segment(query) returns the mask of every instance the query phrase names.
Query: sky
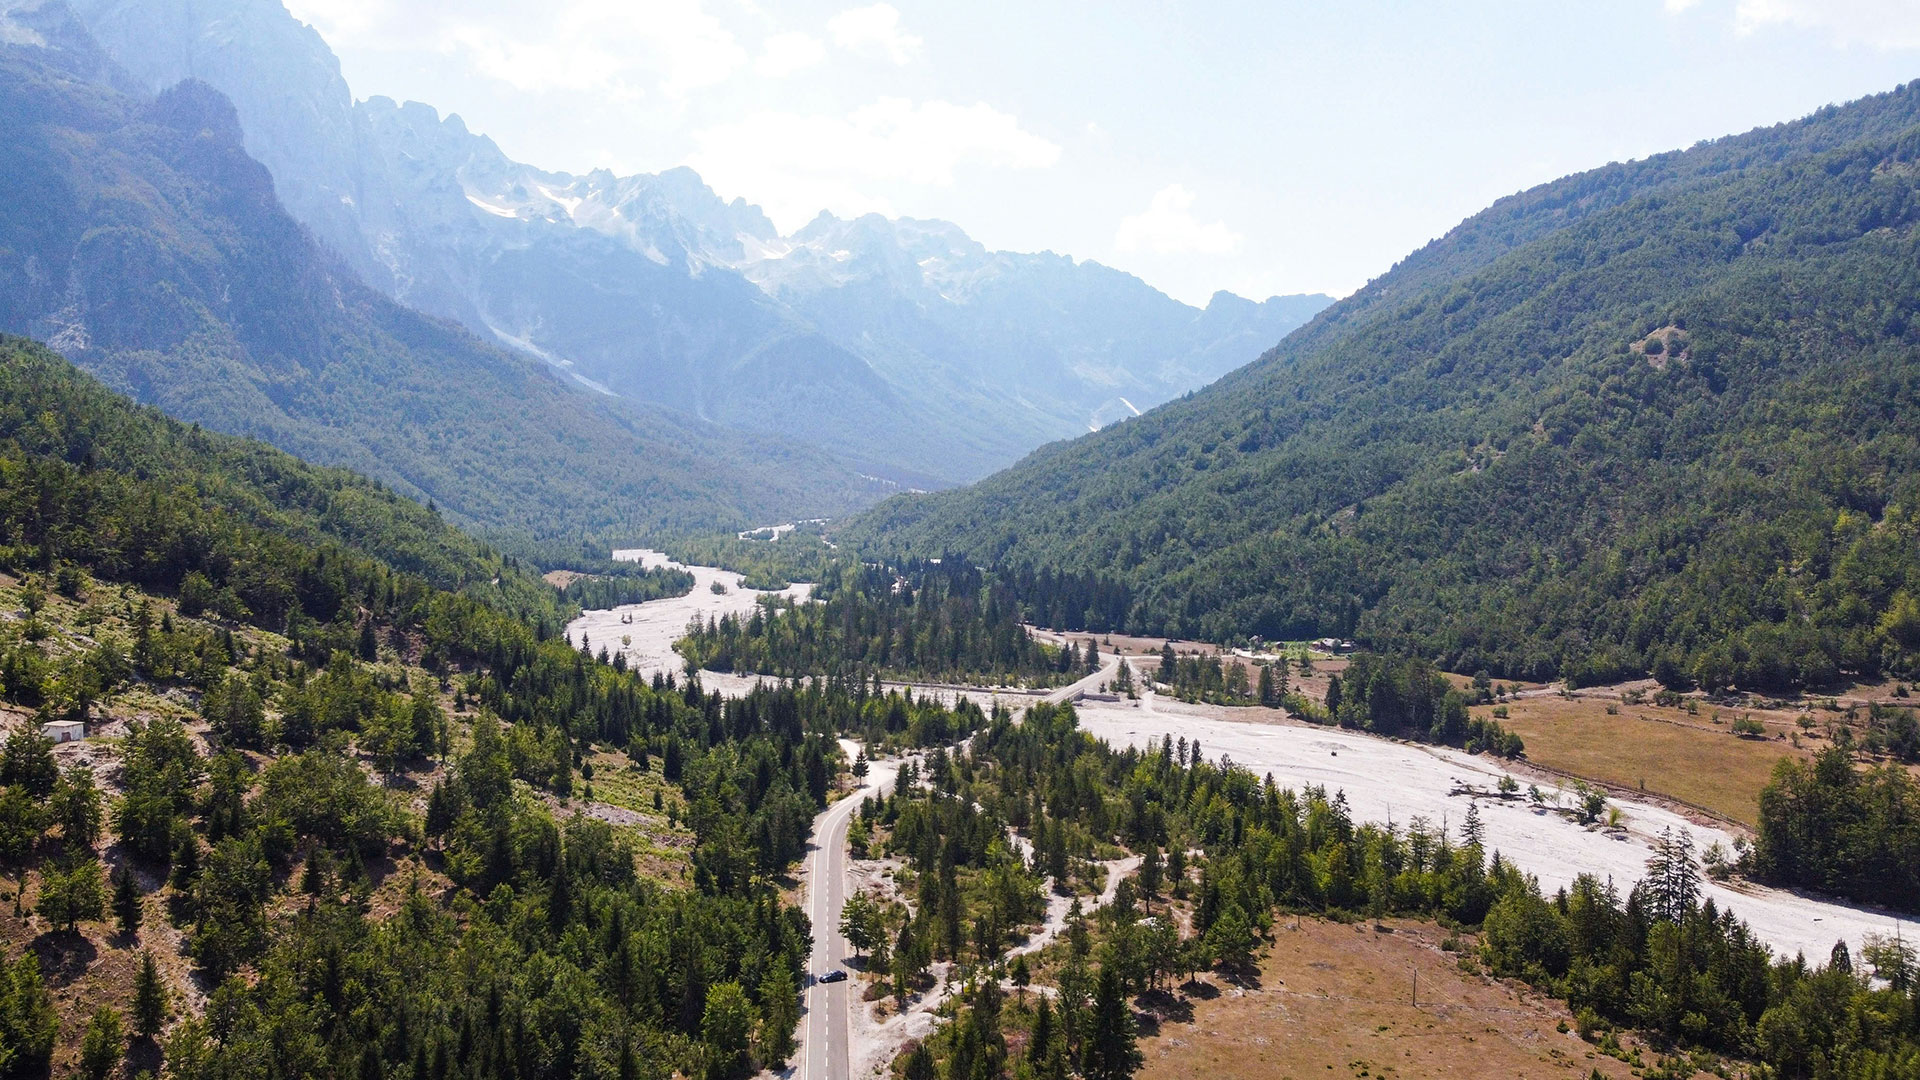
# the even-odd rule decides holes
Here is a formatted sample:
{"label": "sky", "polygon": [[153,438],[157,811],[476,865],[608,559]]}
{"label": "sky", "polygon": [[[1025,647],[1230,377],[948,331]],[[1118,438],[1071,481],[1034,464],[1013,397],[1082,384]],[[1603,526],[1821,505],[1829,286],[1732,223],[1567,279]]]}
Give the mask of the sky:
{"label": "sky", "polygon": [[355,95],[417,100],[458,115],[515,159],[554,171],[652,172],[687,164],[725,198],[745,197],[789,233],[822,212],[949,219],[992,249],[1059,252],[1121,268],[1192,304],[1224,289],[1255,298],[1308,291],[1344,296],[1495,199],[1563,175],[1781,121],[1920,77],[1920,0],[1523,0],[1168,3],[1163,0],[915,2],[911,0],[546,0],[285,0],[333,46]]}

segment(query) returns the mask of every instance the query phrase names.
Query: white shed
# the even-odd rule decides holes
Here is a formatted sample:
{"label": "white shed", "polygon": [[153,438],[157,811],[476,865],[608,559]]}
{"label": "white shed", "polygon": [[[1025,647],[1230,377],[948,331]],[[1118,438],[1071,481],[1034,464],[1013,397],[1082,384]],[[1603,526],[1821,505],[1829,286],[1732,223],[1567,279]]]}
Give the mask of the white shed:
{"label": "white shed", "polygon": [[45,722],[41,728],[43,735],[53,740],[57,744],[86,739],[86,725],[84,721],[70,720]]}

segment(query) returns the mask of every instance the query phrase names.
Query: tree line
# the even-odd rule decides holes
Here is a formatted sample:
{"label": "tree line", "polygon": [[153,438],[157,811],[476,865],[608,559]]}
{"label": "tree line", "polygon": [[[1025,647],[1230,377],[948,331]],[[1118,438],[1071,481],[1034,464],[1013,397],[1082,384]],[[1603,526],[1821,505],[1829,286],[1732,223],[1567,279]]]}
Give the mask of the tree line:
{"label": "tree line", "polygon": [[913,561],[898,568],[874,564],[836,564],[816,590],[817,604],[765,603],[745,616],[730,615],[692,627],[676,647],[692,665],[720,671],[748,671],[788,678],[846,672],[922,680],[1046,686],[1081,674],[1084,662],[1078,652],[1039,643],[1021,623],[1021,608],[1006,587],[963,560]]}
{"label": "tree line", "polygon": [[[1896,940],[1874,941],[1857,961],[1843,944],[1825,958],[1776,957],[1738,920],[1703,898],[1698,862],[1684,833],[1663,836],[1641,882],[1624,888],[1587,874],[1552,894],[1484,844],[1475,813],[1454,833],[1419,818],[1393,826],[1355,822],[1338,792],[1282,789],[1241,767],[1207,761],[1198,746],[1166,738],[1158,748],[1115,748],[1079,730],[1070,707],[1035,706],[1020,724],[1000,715],[977,737],[955,790],[985,808],[1062,809],[1117,836],[1144,861],[1121,900],[1069,933],[1066,956],[1046,962],[1054,987],[1042,1032],[1039,1013],[974,986],[955,1021],[926,1045],[927,1065],[967,1061],[970,1075],[1125,1076],[1139,1061],[1101,1013],[1099,986],[1108,981],[1125,1000],[1180,972],[1249,964],[1276,911],[1379,917],[1395,914],[1437,918],[1480,933],[1471,957],[1496,975],[1523,978],[1569,1002],[1583,1032],[1607,1050],[1612,1026],[1633,1026],[1672,1052],[1703,1050],[1752,1057],[1784,1077],[1902,1075],[1920,1056],[1920,1011],[1913,949]],[[1060,1038],[1064,1049],[1027,1062],[1008,1062],[1004,1034],[1010,1024],[1025,1029],[1029,1046]],[[1179,895],[1191,903],[1191,933],[1144,916],[1156,899]]]}

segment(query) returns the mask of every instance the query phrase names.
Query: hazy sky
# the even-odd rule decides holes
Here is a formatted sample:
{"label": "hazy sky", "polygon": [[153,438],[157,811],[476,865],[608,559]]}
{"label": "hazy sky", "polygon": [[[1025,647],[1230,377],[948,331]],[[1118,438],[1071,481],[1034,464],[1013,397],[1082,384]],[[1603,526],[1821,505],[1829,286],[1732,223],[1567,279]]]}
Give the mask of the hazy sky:
{"label": "hazy sky", "polygon": [[951,219],[992,248],[1057,251],[1121,267],[1192,303],[1222,288],[1252,296],[1319,290],[1342,296],[1497,197],[1569,173],[1787,119],[1920,76],[1920,0],[1514,0],[1510,2],[1212,2],[977,0],[965,3],[713,0],[286,0],[335,47],[355,95],[424,100],[494,138],[509,156],[553,170],[638,172],[691,164],[720,194],[759,203],[786,232],[824,210]]}

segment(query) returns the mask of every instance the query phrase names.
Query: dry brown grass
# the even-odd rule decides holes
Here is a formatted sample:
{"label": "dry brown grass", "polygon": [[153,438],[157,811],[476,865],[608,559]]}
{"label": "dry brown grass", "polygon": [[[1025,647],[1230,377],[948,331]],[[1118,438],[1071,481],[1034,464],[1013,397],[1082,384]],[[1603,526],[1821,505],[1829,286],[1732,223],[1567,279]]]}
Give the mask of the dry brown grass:
{"label": "dry brown grass", "polygon": [[[1260,1080],[1304,1080],[1315,1077],[1588,1077],[1594,1068],[1609,1078],[1630,1076],[1628,1066],[1556,1027],[1571,1022],[1564,1005],[1513,983],[1460,972],[1455,956],[1438,948],[1445,932],[1428,923],[1392,921],[1393,933],[1310,919],[1277,924],[1274,945],[1262,963],[1258,987],[1220,986],[1218,997],[1194,999],[1191,1022],[1167,1020],[1155,1035],[1141,1040],[1144,1080],[1192,1080],[1197,1077]],[[1419,1007],[1409,1000],[1414,971],[1419,977]]]}
{"label": "dry brown grass", "polygon": [[[1750,825],[1756,821],[1759,795],[1777,761],[1786,756],[1808,757],[1812,751],[1781,737],[1798,731],[1789,714],[1754,710],[1720,709],[1720,724],[1713,723],[1714,708],[1702,706],[1697,717],[1680,708],[1623,704],[1617,696],[1585,692],[1571,699],[1549,694],[1506,702],[1507,717],[1499,721],[1524,739],[1529,760],[1611,784],[1678,797]],[[1729,727],[1737,716],[1750,716],[1768,728],[1766,739],[1734,736]],[[1491,716],[1489,707],[1475,707],[1475,716]]]}

